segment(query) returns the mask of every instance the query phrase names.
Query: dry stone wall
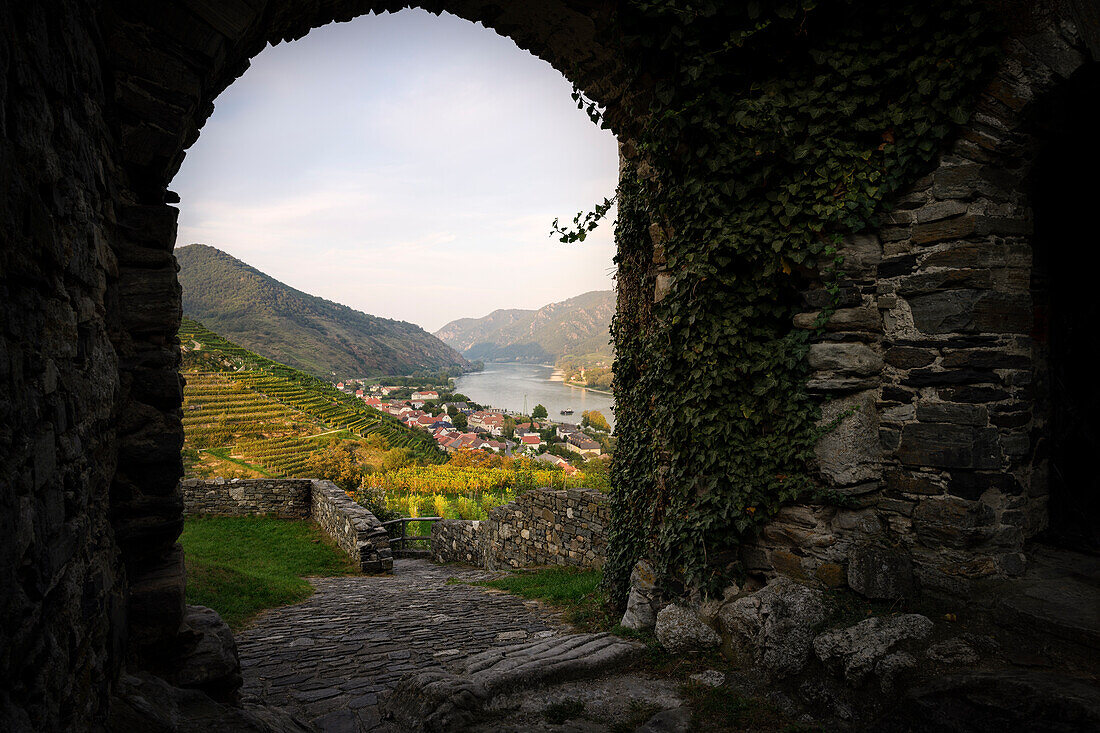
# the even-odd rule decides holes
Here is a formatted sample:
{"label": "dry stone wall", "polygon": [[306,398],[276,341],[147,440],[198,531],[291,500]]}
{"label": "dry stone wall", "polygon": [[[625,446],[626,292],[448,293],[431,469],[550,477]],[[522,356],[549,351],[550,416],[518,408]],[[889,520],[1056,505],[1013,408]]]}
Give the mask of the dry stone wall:
{"label": "dry stone wall", "polygon": [[523,493],[514,501],[492,510],[485,521],[444,520],[433,524],[431,557],[437,562],[458,562],[480,565],[492,569],[500,569],[556,565],[565,565],[586,568],[601,568],[606,558],[606,526],[611,516],[606,495],[594,490],[574,489],[560,491],[541,489]]}
{"label": "dry stone wall", "polygon": [[329,481],[305,479],[278,479],[232,480],[184,480],[181,485],[186,513],[225,516],[249,516],[268,515],[291,519],[311,518],[350,556],[363,573],[392,573],[393,560],[387,534],[380,522],[371,512],[355,502],[341,489]]}
{"label": "dry stone wall", "polygon": [[[167,189],[219,95],[268,43],[298,38],[315,26],[401,5],[364,0],[233,2],[86,3],[50,0],[0,3],[0,492],[0,678],[0,729],[75,730],[103,727],[109,698],[122,670],[140,671],[178,635],[184,623],[184,564],[177,540],[183,521],[179,355],[180,292],[173,258],[179,198]],[[1036,147],[1026,122],[1086,56],[1100,57],[1097,25],[1075,25],[1088,3],[1032,3],[1048,21],[1005,38],[1005,64],[936,170],[900,198],[892,220],[876,234],[847,242],[843,302],[811,354],[812,388],[833,399],[825,417],[847,415],[819,452],[823,478],[856,506],[843,510],[814,507],[781,515],[753,551],[760,566],[831,578],[840,555],[876,547],[901,551],[925,584],[962,593],[969,577],[1020,572],[1023,542],[1046,524],[1045,464],[1039,441],[1045,429],[1030,384],[1038,370],[1029,327],[1030,215],[1024,182]],[[653,87],[629,88],[612,44],[600,43],[613,15],[596,3],[435,0],[421,5],[489,25],[562,70],[604,108],[619,139],[630,142],[630,102],[644,104]],[[808,290],[801,326],[827,303],[825,292]],[[628,305],[622,317],[646,319]]]}
{"label": "dry stone wall", "polygon": [[455,562],[469,565],[480,566],[484,565],[484,553],[481,521],[471,520],[442,520],[432,524],[430,553],[433,561],[439,563]]}
{"label": "dry stone wall", "polygon": [[181,482],[181,486],[186,513],[225,516],[240,516],[271,515],[284,518],[302,518],[311,516],[312,480],[304,479],[242,480],[236,479],[228,481],[219,478],[211,480],[192,479]]}
{"label": "dry stone wall", "polygon": [[[1025,542],[1047,525],[1047,487],[1041,445],[1045,417],[1036,409],[1035,382],[1043,367],[1033,333],[1036,304],[1031,291],[1032,221],[1027,180],[1039,144],[1028,124],[1036,105],[1086,61],[1085,43],[1075,24],[1042,20],[1034,33],[1013,40],[998,72],[977,103],[973,117],[934,169],[899,196],[881,231],[848,238],[839,250],[844,259],[839,306],[809,351],[810,389],[824,397],[822,424],[838,423],[818,444],[817,459],[823,484],[838,494],[844,507],[802,506],[785,508],[742,555],[750,570],[834,585],[844,583],[850,563],[869,546],[904,557],[889,572],[912,572],[925,588],[965,596],[973,578],[1019,575],[1026,568]],[[804,292],[804,311],[795,317],[795,327],[809,328],[832,297],[822,285]],[[882,578],[883,583],[912,581]]]}
{"label": "dry stone wall", "polygon": [[311,500],[311,515],[313,519],[358,565],[362,572],[375,573],[390,573],[393,568],[393,558],[386,531],[373,513],[356,503],[341,489],[329,481],[312,481]]}

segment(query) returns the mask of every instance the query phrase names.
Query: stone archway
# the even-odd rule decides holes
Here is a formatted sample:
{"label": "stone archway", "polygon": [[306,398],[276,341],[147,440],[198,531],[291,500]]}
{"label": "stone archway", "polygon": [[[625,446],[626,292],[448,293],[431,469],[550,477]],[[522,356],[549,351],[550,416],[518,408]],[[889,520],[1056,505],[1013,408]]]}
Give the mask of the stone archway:
{"label": "stone archway", "polygon": [[[176,410],[181,398],[176,369],[175,331],[178,326],[180,303],[172,251],[177,213],[168,185],[213,107],[211,101],[246,69],[250,59],[268,44],[301,37],[313,27],[370,13],[400,9],[401,4],[354,1],[317,4],[286,1],[262,13],[245,3],[189,3],[167,7],[135,6],[116,15],[105,30],[113,83],[106,91],[112,99],[120,145],[122,198],[134,202],[121,210],[116,248],[120,267],[118,290],[122,330],[113,340],[122,359],[120,407],[123,422],[134,424],[136,430],[121,436],[119,463],[112,492],[115,526],[130,573],[132,621],[131,648],[156,656],[159,640],[168,639],[179,625],[182,608],[182,553],[174,543],[183,522],[176,483],[182,430]],[[598,13],[582,13],[564,3],[522,4],[468,2],[422,3],[429,12],[446,11],[472,21],[482,21],[558,68],[607,109],[612,124],[621,119],[619,72],[614,55],[596,41]]]}
{"label": "stone archway", "polygon": [[[59,2],[5,5],[0,11],[3,47],[1,94],[9,111],[0,123],[0,187],[4,195],[4,311],[2,374],[15,401],[5,401],[2,510],[3,560],[4,616],[20,621],[2,634],[0,678],[13,680],[0,694],[0,720],[41,728],[81,727],[101,718],[118,671],[145,667],[174,642],[183,616],[184,569],[178,539],[184,508],[179,490],[182,392],[175,335],[180,320],[180,293],[173,255],[177,213],[168,185],[213,107],[213,101],[267,44],[296,39],[318,26],[376,12],[400,10],[406,3],[362,0],[186,0],[155,4],[111,0],[95,7]],[[620,133],[624,128],[622,73],[614,54],[597,37],[608,16],[603,3],[430,1],[416,5],[485,24],[556,67],[607,109],[607,120]]]}
{"label": "stone archway", "polygon": [[[138,667],[176,634],[183,611],[183,570],[176,540],[182,522],[178,353],[179,291],[172,254],[177,216],[167,186],[217,98],[267,43],[293,39],[322,24],[401,7],[399,2],[360,0],[174,0],[170,2],[48,0],[0,4],[0,381],[0,611],[11,622],[0,630],[0,718],[13,729],[82,727],[100,719],[120,669]],[[859,280],[818,357],[819,387],[865,391],[866,476],[847,474],[835,482],[865,507],[859,517],[827,507],[787,513],[793,529],[772,526],[770,536],[796,550],[762,558],[759,570],[844,581],[842,542],[820,558],[814,536],[862,540],[861,526],[901,547],[928,586],[965,595],[969,578],[1021,573],[1024,543],[1046,522],[1046,498],[1033,470],[1031,373],[1028,212],[1022,181],[1032,140],[1021,121],[1054,84],[1100,50],[1096,13],[1085,2],[1042,4],[1042,23],[1007,36],[1002,66],[933,172],[915,185],[878,236],[854,241]],[[615,53],[611,0],[549,0],[537,4],[488,0],[431,0],[418,6],[483,22],[558,68],[607,110],[607,121],[630,150],[634,111],[650,90],[629,88]],[[667,294],[671,274],[656,267],[649,226],[636,232],[646,252],[633,315],[648,319],[652,302]]]}

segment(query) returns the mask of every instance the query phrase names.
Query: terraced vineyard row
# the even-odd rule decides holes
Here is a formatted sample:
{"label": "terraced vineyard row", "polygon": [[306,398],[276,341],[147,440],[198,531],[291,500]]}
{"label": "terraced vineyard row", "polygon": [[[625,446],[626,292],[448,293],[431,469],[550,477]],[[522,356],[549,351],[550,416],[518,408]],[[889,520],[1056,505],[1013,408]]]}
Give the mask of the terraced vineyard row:
{"label": "terraced vineyard row", "polygon": [[[184,352],[184,368],[202,371],[188,371],[184,418],[185,431],[215,420],[222,426],[235,429],[253,426],[251,430],[242,430],[252,439],[261,440],[270,436],[273,430],[258,430],[255,421],[266,421],[267,425],[284,421],[315,420],[326,429],[346,429],[360,436],[380,435],[390,448],[406,448],[415,456],[433,463],[445,463],[446,457],[429,434],[408,428],[391,416],[368,407],[359,400],[308,374],[272,361],[235,345],[190,319],[184,318],[179,333]],[[302,452],[288,452],[279,459],[267,453],[263,466],[284,475],[301,467],[306,446],[299,446]],[[215,376],[230,384],[220,384],[210,380]]]}

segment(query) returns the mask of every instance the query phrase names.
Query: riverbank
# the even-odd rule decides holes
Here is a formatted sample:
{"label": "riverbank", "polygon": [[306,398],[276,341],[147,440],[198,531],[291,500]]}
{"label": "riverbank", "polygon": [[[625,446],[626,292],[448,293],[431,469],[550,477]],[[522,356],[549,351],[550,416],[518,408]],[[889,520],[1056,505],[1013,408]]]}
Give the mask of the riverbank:
{"label": "riverbank", "polygon": [[566,382],[563,380],[557,380],[562,381],[565,386],[584,389],[593,392],[610,396],[613,396],[613,392],[606,390],[602,390],[586,386],[585,384],[573,382]]}
{"label": "riverbank", "polygon": [[528,414],[537,405],[542,404],[554,420],[565,419],[561,414],[561,410],[570,409],[579,417],[584,410],[596,410],[601,412],[613,426],[612,395],[580,386],[567,385],[562,381],[550,380],[555,367],[514,363],[489,363],[484,372],[466,374],[455,379],[454,391],[481,405],[490,405],[517,413]]}

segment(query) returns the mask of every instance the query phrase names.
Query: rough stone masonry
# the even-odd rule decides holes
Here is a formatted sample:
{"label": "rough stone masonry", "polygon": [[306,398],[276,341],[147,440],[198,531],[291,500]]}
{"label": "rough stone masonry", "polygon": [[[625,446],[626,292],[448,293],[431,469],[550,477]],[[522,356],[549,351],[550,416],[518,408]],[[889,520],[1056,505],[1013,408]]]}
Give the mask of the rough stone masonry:
{"label": "rough stone masonry", "polygon": [[[146,669],[179,644],[185,625],[184,562],[177,540],[183,521],[179,352],[180,293],[174,258],[178,198],[167,187],[220,95],[268,43],[297,39],[316,26],[402,5],[368,0],[166,0],[157,3],[48,1],[0,3],[0,476],[0,726],[9,729],[87,729],[103,723],[123,677]],[[825,418],[855,409],[819,452],[823,481],[853,502],[852,508],[802,507],[785,512],[748,552],[747,562],[766,574],[788,574],[824,584],[849,580],[856,547],[893,551],[925,588],[966,596],[975,580],[1017,575],[1030,559],[1027,542],[1048,524],[1048,426],[1042,391],[1047,370],[1041,330],[1031,331],[1047,294],[1034,287],[1033,193],[1027,181],[1041,146],[1060,134],[1055,114],[1081,72],[1094,68],[1100,52],[1100,19],[1092,2],[1006,3],[1002,65],[933,171],[898,197],[892,218],[879,231],[847,241],[842,304],[811,353],[811,388],[832,399]],[[625,150],[634,150],[632,104],[644,108],[652,79],[633,87],[616,54],[608,4],[561,0],[521,4],[489,0],[432,0],[418,5],[486,23],[562,71],[604,109]],[[808,326],[826,302],[823,288],[809,287],[796,326]],[[672,275],[656,269],[644,275],[659,294]]]}
{"label": "rough stone masonry", "polygon": [[537,489],[523,493],[512,502],[491,510],[487,521],[445,520],[433,524],[431,543],[432,559],[436,562],[456,562],[482,566],[492,570],[555,565],[565,565],[586,568],[601,568],[606,560],[606,527],[611,517],[606,495],[598,491],[583,489],[556,490]]}

